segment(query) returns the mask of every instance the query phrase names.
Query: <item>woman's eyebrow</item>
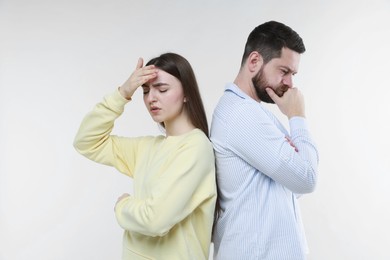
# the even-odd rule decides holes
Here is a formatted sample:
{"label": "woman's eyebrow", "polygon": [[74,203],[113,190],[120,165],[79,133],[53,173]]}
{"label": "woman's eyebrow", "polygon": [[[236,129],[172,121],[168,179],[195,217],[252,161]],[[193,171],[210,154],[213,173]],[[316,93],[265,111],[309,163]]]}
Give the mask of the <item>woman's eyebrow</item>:
{"label": "woman's eyebrow", "polygon": [[153,84],[152,83],[152,87],[158,87],[170,85],[167,83],[162,82],[158,82]]}
{"label": "woman's eyebrow", "polygon": [[169,84],[168,83],[160,82],[156,82],[158,83],[154,83],[150,85],[151,84],[146,83],[142,85],[142,88],[148,88],[152,87],[157,88],[164,86],[169,86]]}

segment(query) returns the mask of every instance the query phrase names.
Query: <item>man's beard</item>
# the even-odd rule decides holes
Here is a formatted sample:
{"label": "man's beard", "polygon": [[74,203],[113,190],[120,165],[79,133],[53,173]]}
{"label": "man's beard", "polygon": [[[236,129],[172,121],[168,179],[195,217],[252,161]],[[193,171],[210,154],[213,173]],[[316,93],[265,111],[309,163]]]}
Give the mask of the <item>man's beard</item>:
{"label": "man's beard", "polygon": [[252,78],[253,85],[258,98],[262,101],[267,103],[271,103],[273,104],[275,103],[271,98],[266,91],[266,88],[270,88],[273,89],[276,94],[280,97],[282,97],[284,93],[285,92],[290,88],[286,85],[281,84],[275,88],[273,86],[269,85],[267,81],[263,72],[263,68],[262,67],[256,76]]}

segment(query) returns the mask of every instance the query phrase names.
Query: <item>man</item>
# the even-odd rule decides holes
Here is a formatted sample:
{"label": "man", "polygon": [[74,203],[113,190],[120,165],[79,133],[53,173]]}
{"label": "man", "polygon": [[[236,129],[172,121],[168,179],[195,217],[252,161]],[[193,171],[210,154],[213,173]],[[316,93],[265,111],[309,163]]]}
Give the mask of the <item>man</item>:
{"label": "man", "polygon": [[[301,92],[293,85],[292,76],[297,73],[301,54],[306,50],[299,35],[289,27],[279,22],[271,21],[258,26],[250,33],[245,48],[240,70],[233,84],[228,84],[214,112],[211,130],[211,139],[215,150],[219,190],[220,214],[216,224],[213,238],[215,260],[230,260],[273,259],[277,260],[296,259],[304,259],[307,252],[306,242],[297,201],[298,194],[310,193],[314,190],[317,180],[318,152],[309,134],[306,123],[304,101]],[[290,134],[273,114],[262,103],[275,103],[283,114],[289,118]]]}

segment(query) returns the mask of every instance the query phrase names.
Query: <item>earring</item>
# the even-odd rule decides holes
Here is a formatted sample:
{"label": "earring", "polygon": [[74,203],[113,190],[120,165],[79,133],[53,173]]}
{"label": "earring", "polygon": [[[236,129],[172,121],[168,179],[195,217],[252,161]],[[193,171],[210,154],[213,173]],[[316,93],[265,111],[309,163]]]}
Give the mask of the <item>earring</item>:
{"label": "earring", "polygon": [[187,101],[186,97],[185,99],[184,97],[184,103],[188,102]]}

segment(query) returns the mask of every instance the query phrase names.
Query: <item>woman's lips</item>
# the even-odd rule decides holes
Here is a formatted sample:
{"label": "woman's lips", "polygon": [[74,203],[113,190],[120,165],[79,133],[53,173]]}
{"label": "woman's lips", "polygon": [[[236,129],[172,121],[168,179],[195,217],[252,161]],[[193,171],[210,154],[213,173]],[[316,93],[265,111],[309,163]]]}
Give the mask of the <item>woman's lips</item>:
{"label": "woman's lips", "polygon": [[160,109],[159,107],[151,107],[150,109],[151,113],[156,113],[161,110]]}

